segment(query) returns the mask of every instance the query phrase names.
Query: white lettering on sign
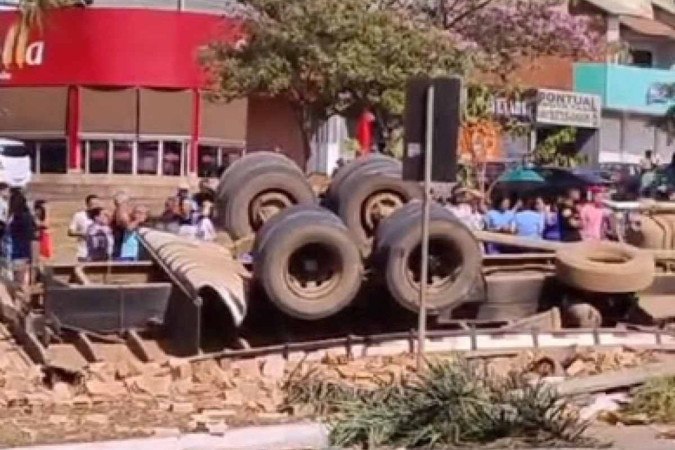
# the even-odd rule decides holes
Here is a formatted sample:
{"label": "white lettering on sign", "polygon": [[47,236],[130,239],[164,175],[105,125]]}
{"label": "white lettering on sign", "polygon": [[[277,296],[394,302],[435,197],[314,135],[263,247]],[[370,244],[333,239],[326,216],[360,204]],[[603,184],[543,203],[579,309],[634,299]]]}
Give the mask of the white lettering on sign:
{"label": "white lettering on sign", "polygon": [[598,128],[600,125],[602,108],[600,97],[595,95],[564,91],[542,89],[537,92],[537,104],[536,119],[537,123],[566,126],[573,126],[587,128]]}
{"label": "white lettering on sign", "polygon": [[35,66],[42,65],[44,60],[44,51],[45,45],[44,41],[38,41],[32,43],[28,45],[26,49],[25,60],[27,65],[31,66]]}

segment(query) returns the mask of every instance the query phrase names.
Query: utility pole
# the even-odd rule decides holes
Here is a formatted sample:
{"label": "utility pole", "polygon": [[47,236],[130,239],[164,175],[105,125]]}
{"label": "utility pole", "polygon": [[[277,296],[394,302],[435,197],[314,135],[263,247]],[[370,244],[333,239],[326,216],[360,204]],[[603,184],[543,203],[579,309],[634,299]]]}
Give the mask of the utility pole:
{"label": "utility pole", "polygon": [[422,229],[420,275],[419,310],[417,357],[417,367],[418,371],[422,370],[424,363],[425,346],[427,326],[427,303],[426,305],[428,274],[429,232],[431,199],[432,154],[433,150],[434,116],[434,87],[432,83],[427,89],[426,116],[426,132],[424,162],[424,188],[423,209],[421,231]]}

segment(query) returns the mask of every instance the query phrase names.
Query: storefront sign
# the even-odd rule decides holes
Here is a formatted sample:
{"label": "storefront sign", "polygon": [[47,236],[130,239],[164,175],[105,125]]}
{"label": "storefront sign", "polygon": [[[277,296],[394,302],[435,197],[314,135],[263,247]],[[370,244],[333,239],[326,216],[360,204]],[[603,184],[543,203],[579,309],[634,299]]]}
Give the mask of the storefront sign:
{"label": "storefront sign", "polygon": [[516,100],[498,97],[492,100],[491,107],[491,111],[495,116],[500,117],[519,120],[520,121],[528,122],[532,121],[534,114],[534,106],[531,101],[523,100]]}
{"label": "storefront sign", "polygon": [[667,103],[671,101],[675,98],[675,83],[654,83],[649,86],[647,93],[647,105]]}
{"label": "storefront sign", "polygon": [[540,124],[567,126],[586,128],[599,128],[601,119],[601,100],[599,96],[568,91],[563,91],[544,89],[537,91],[537,99],[536,122]]}
{"label": "storefront sign", "polygon": [[17,14],[12,11],[0,11],[0,87],[29,86],[59,86],[78,85],[116,87],[139,86],[178,89],[200,88],[207,83],[207,75],[199,61],[200,49],[212,41],[237,41],[241,35],[241,26],[237,20],[217,15],[148,9],[104,8],[66,8],[51,11],[41,27],[33,29],[27,41],[16,32]]}
{"label": "storefront sign", "polygon": [[8,29],[0,46],[1,51],[0,68],[0,80],[11,80],[13,71],[22,69],[25,66],[29,67],[42,65],[44,60],[44,55],[45,43],[41,40],[30,42],[21,38],[19,31],[18,24],[14,23]]}

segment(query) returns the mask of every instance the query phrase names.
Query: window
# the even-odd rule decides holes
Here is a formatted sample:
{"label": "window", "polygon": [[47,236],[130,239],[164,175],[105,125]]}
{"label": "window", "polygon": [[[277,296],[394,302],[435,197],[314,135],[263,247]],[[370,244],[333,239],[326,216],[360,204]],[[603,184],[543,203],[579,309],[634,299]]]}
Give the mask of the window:
{"label": "window", "polygon": [[134,143],[130,141],[113,141],[113,174],[131,174],[133,171],[133,163]]}
{"label": "window", "polygon": [[159,163],[159,142],[157,141],[138,142],[138,160],[137,173],[143,175],[157,175]]}
{"label": "window", "polygon": [[163,155],[162,174],[169,176],[179,176],[182,174],[183,158],[183,142],[165,141],[163,144]]}
{"label": "window", "polygon": [[39,173],[67,173],[67,163],[68,157],[67,144],[65,140],[52,140],[48,141],[39,141],[39,163]]}
{"label": "window", "polygon": [[88,173],[95,174],[107,174],[109,169],[109,141],[105,140],[98,140],[94,141],[87,141],[86,145],[88,146],[87,152],[88,154]]}
{"label": "window", "polygon": [[228,166],[242,155],[243,149],[239,147],[220,147],[213,145],[200,145],[198,149],[198,155],[197,172],[199,177],[219,177]]}
{"label": "window", "polygon": [[644,67],[648,68],[653,67],[653,55],[651,51],[643,50],[631,50],[631,57],[633,66]]}
{"label": "window", "polygon": [[215,177],[218,171],[219,161],[219,147],[200,145],[198,148],[198,154],[197,173],[199,178],[210,177]]}

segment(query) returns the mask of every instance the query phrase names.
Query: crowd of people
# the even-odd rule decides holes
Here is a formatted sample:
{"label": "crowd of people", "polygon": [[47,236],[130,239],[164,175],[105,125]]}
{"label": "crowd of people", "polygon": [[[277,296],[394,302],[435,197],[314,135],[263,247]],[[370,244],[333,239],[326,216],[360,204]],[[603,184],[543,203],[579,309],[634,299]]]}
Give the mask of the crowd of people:
{"label": "crowd of people", "polygon": [[[592,190],[588,201],[584,201],[580,189],[571,189],[563,196],[553,199],[534,195],[515,197],[504,195],[493,198],[490,207],[479,193],[464,188],[456,188],[445,206],[450,210],[471,229],[488,231],[513,235],[525,238],[542,239],[554,241],[571,242],[586,240],[612,239],[611,216],[602,203],[606,193],[599,189]],[[500,253],[510,251],[503,246],[489,245],[486,249],[486,253]]]}
{"label": "crowd of people", "polygon": [[104,208],[100,198],[94,194],[86,197],[84,209],[74,214],[68,230],[68,235],[77,239],[77,261],[137,261],[143,257],[138,232],[141,227],[150,226],[185,237],[206,241],[212,241],[217,237],[212,220],[214,193],[207,181],[202,181],[198,192],[192,195],[187,184],[181,184],[175,196],[170,197],[166,200],[164,210],[158,218],[151,220],[148,207],[140,205],[132,205],[129,197],[124,191],[114,195],[112,209]]}

